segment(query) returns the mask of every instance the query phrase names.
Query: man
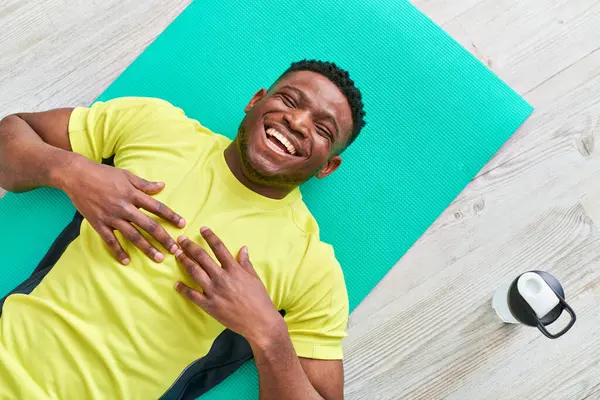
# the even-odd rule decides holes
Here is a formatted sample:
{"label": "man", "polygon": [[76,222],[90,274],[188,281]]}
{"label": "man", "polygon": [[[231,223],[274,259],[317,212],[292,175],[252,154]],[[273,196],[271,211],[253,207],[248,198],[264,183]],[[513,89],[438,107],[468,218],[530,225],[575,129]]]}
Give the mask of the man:
{"label": "man", "polygon": [[29,279],[4,300],[0,322],[0,398],[110,399],[194,398],[217,384],[253,355],[258,366],[261,399],[339,399],[343,397],[342,341],[347,323],[348,306],[343,274],[330,246],[320,242],[317,224],[302,201],[298,186],[313,176],[324,178],[336,170],[341,162],[340,153],[354,140],[364,125],[361,95],[347,73],[331,63],[305,60],[293,64],[268,90],[262,89],[251,98],[234,142],[212,132],[170,104],[158,99],[122,98],[88,107],[8,116],[0,124],[0,186],[12,191],[23,191],[42,186],[58,187],[67,193],[79,212]]}

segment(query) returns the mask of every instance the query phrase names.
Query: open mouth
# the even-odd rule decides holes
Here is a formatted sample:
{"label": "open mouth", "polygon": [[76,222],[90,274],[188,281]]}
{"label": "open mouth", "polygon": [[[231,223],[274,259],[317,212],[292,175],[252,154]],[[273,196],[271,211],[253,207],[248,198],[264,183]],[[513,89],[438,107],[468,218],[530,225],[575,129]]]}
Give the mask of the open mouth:
{"label": "open mouth", "polygon": [[267,138],[267,144],[274,150],[280,153],[289,155],[296,156],[298,152],[295,146],[280,132],[274,128],[269,127],[265,127],[265,130]]}

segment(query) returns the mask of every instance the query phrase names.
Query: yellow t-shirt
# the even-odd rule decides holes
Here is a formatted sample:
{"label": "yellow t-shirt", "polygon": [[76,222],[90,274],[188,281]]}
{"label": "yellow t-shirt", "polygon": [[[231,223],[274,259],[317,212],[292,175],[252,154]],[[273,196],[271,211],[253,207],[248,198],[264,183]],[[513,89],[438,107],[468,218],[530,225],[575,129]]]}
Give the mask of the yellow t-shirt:
{"label": "yellow t-shirt", "polygon": [[[160,397],[190,364],[206,355],[217,337],[225,328],[195,305],[176,293],[172,285],[179,280],[195,286],[174,257],[164,250],[165,261],[157,265],[119,235],[132,261],[127,267],[115,261],[98,234],[84,219],[79,235],[67,248],[51,271],[29,295],[13,294],[5,302],[0,320],[0,398],[63,399],[147,399]],[[69,123],[69,133],[73,150],[95,161],[114,156],[114,164],[149,180],[166,182],[166,188],[154,197],[168,205],[187,220],[184,230],[160,222],[174,238],[183,233],[206,247],[199,234],[200,226],[210,226],[234,254],[244,245],[248,246],[251,259],[277,309],[285,310],[285,320],[298,356],[319,359],[341,359],[348,313],[348,300],[342,272],[331,247],[320,241],[318,227],[297,190],[281,200],[266,198],[246,188],[232,174],[225,163],[223,151],[231,141],[212,132],[165,101],[145,98],[121,98],[74,110]]]}

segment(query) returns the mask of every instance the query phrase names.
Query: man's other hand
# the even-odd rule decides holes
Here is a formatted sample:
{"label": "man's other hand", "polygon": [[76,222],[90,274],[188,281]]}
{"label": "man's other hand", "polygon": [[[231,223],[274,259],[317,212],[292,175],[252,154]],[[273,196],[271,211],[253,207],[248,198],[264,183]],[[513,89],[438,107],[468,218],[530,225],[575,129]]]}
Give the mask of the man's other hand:
{"label": "man's other hand", "polygon": [[236,259],[217,236],[209,228],[201,228],[201,234],[214,253],[220,265],[201,247],[187,238],[181,236],[178,240],[182,249],[176,253],[177,258],[183,265],[188,273],[200,287],[202,291],[195,290],[180,282],[175,285],[178,292],[196,304],[226,327],[244,337],[252,344],[260,345],[265,341],[277,330],[284,330],[287,334],[287,328],[283,319],[274,306],[265,287],[249,259],[248,250],[245,246],[240,250]]}
{"label": "man's other hand", "polygon": [[185,226],[185,220],[164,204],[152,198],[151,195],[158,193],[165,187],[164,183],[147,181],[125,170],[96,163],[86,159],[80,158],[77,165],[68,176],[72,183],[61,185],[77,209],[100,235],[116,258],[125,265],[131,261],[116,237],[114,231],[118,231],[155,262],[164,261],[164,255],[147,240],[138,229],[145,231],[159,242],[168,251],[174,254],[178,247],[175,241],[158,222],[141,211],[143,209],[181,228]]}

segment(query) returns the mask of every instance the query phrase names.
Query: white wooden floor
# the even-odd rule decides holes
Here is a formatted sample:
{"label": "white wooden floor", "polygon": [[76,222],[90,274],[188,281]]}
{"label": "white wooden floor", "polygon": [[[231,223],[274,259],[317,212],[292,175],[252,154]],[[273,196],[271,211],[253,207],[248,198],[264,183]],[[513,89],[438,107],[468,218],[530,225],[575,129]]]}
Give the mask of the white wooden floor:
{"label": "white wooden floor", "polygon": [[[600,399],[600,230],[600,149],[596,153],[596,143],[600,138],[600,1],[591,0],[417,0],[413,2],[536,107],[533,115],[351,316],[346,352],[346,391],[348,399]],[[0,114],[91,103],[109,84],[185,6],[190,0],[29,0],[1,0],[0,5]],[[528,269],[546,269],[562,280],[568,300],[579,315],[574,329],[558,341],[544,338],[537,330],[501,325],[490,308],[490,297],[499,284]]]}

